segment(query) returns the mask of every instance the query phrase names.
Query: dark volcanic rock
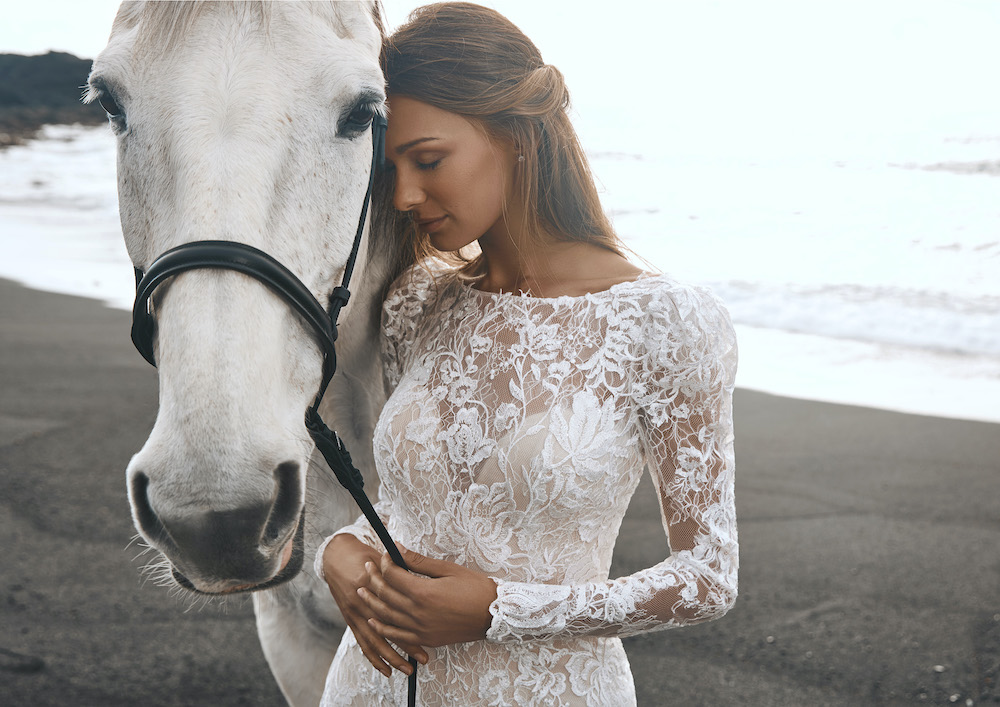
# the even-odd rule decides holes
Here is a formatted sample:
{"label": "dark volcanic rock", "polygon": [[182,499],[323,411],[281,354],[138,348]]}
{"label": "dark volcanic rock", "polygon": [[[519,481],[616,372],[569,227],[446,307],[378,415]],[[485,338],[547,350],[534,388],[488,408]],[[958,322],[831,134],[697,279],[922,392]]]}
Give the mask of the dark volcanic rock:
{"label": "dark volcanic rock", "polygon": [[28,56],[13,54],[0,54],[0,147],[21,142],[30,137],[44,124],[99,124],[107,119],[100,106],[81,103],[83,89],[90,71],[92,60],[79,58],[68,53],[50,52],[43,55]]}

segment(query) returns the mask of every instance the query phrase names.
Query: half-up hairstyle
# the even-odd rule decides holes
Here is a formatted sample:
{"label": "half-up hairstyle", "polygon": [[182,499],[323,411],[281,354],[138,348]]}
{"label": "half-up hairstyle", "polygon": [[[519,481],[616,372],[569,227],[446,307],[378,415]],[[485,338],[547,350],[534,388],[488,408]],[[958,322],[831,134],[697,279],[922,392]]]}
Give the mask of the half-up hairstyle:
{"label": "half-up hairstyle", "polygon": [[[623,248],[601,206],[587,160],[567,113],[569,94],[562,75],[554,66],[545,64],[537,47],[510,21],[492,9],[465,2],[447,2],[420,7],[384,42],[381,60],[389,95],[406,96],[478,122],[492,138],[509,141],[524,159],[517,164],[514,185],[525,207],[525,232],[563,240],[590,242],[622,255]],[[425,236],[392,207],[392,179],[384,177],[378,193],[380,215],[385,218],[381,225],[396,232],[398,243],[410,242],[415,261],[436,253]]]}

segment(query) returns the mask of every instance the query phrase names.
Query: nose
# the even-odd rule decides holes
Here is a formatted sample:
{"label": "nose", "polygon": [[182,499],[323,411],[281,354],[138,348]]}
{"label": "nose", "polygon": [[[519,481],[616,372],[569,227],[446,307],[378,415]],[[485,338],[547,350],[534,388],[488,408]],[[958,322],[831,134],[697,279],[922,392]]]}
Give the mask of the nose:
{"label": "nose", "polygon": [[426,194],[415,175],[408,174],[409,170],[397,168],[395,178],[393,203],[395,208],[400,211],[411,211],[426,201]]}
{"label": "nose", "polygon": [[152,491],[149,477],[141,472],[135,473],[129,489],[137,524],[147,539],[163,552],[179,572],[196,585],[202,584],[215,587],[260,584],[269,580],[280,569],[281,555],[294,533],[300,512],[301,482],[298,463],[286,462],[278,465],[274,472],[275,492],[271,499],[247,506],[222,510],[201,510],[193,512],[166,502]]}

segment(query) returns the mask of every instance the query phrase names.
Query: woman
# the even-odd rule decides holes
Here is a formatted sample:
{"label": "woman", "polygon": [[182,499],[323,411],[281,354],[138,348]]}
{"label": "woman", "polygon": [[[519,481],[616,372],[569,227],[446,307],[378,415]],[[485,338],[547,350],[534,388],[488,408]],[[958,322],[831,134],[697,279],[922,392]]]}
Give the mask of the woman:
{"label": "woman", "polygon": [[[334,534],[317,556],[317,571],[325,578],[349,625],[328,676],[324,704],[405,704],[406,652],[420,661],[418,699],[424,705],[618,705],[635,703],[634,686],[620,637],[717,618],[727,611],[736,597],[737,552],[734,501],[731,403],[736,344],[727,313],[709,293],[633,267],[603,213],[584,156],[566,114],[568,95],[560,75],[516,27],[492,10],[457,2],[420,8],[388,41],[383,58],[391,110],[385,152],[392,169],[391,198],[418,261],[398,278],[386,296],[383,314],[385,376],[390,395],[375,429],[374,447],[381,483],[377,507],[413,573],[392,565],[365,519]],[[626,578],[607,579],[618,528],[645,465],[656,487],[672,554],[662,562]],[[427,255],[467,255],[451,265]]]}

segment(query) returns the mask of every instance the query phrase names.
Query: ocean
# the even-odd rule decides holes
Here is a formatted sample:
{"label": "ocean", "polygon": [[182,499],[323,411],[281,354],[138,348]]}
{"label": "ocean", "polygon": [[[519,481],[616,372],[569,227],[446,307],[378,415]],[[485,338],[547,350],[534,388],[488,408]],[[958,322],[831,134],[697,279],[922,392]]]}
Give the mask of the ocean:
{"label": "ocean", "polygon": [[[786,396],[945,417],[1000,422],[1000,182],[993,159],[1000,138],[972,137],[935,140],[892,161],[864,155],[838,159],[815,157],[701,157],[654,150],[607,149],[599,138],[590,156],[606,208],[627,245],[647,264],[683,280],[708,285],[726,302],[736,324],[740,347],[739,387]],[[130,309],[134,290],[133,272],[121,238],[116,199],[114,139],[105,127],[48,126],[39,139],[0,152],[0,275],[36,288],[97,298],[116,308]]]}

